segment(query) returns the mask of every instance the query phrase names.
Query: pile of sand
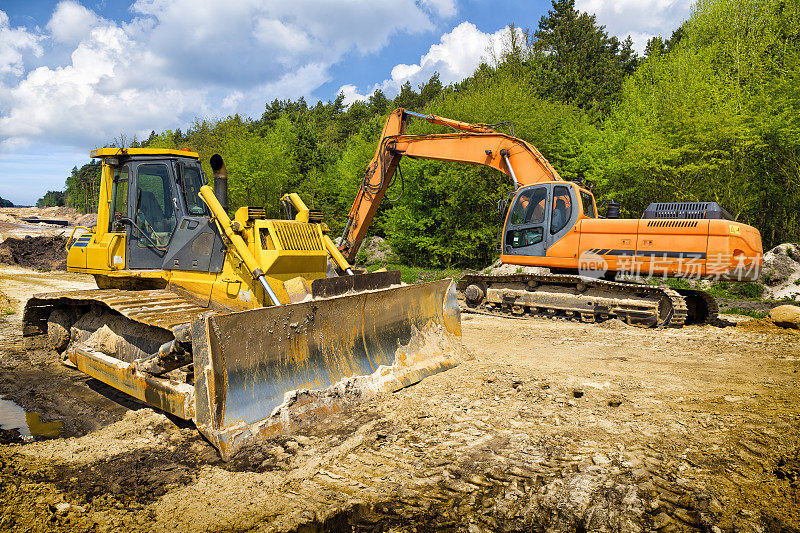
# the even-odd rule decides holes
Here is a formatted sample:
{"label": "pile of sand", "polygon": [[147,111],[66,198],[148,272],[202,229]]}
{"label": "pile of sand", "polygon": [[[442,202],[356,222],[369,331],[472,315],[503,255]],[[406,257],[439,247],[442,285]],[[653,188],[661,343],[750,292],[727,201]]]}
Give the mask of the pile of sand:
{"label": "pile of sand", "polygon": [[800,244],[790,243],[785,243],[777,246],[765,253],[763,259],[763,266],[760,281],[766,288],[763,298],[780,299],[787,298],[800,299],[800,261]]}
{"label": "pile of sand", "polygon": [[21,223],[23,218],[33,218],[63,220],[68,221],[71,226],[79,225],[90,226],[96,224],[97,214],[82,214],[73,208],[65,207],[48,207],[44,208],[30,207],[24,208],[4,208],[0,209],[0,222]]}

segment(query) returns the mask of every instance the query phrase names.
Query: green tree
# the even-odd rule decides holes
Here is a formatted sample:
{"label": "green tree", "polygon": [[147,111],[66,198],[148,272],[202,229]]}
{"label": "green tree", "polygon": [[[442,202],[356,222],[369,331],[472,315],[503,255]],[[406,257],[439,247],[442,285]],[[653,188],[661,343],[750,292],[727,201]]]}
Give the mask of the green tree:
{"label": "green tree", "polygon": [[47,207],[64,206],[64,191],[47,191],[43,197],[37,200],[36,207],[42,208]]}
{"label": "green tree", "polygon": [[595,109],[603,113],[608,111],[620,90],[624,78],[635,70],[637,62],[630,38],[622,43],[615,37],[608,35],[603,26],[597,24],[595,16],[576,11],[574,0],[552,0],[552,8],[539,22],[532,46],[534,59],[532,66],[537,83],[537,91],[540,96],[574,104],[585,109]]}
{"label": "green tree", "polygon": [[70,175],[66,180],[66,184],[64,196],[65,206],[74,208],[82,213],[92,213],[97,212],[98,201],[100,185],[100,173],[101,167],[100,163],[92,161],[83,165],[80,169],[73,167]]}

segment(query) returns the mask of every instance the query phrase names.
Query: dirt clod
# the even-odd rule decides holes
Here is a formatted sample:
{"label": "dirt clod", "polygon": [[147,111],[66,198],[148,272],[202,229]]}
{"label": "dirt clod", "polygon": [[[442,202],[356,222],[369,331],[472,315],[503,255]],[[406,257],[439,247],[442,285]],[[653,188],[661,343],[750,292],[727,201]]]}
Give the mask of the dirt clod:
{"label": "dirt clod", "polygon": [[7,238],[0,243],[0,263],[45,270],[66,270],[66,252],[65,247],[67,239],[61,236],[27,236],[23,238]]}
{"label": "dirt clod", "polygon": [[773,323],[778,326],[788,328],[800,329],[800,306],[790,305],[781,305],[770,310],[769,316]]}

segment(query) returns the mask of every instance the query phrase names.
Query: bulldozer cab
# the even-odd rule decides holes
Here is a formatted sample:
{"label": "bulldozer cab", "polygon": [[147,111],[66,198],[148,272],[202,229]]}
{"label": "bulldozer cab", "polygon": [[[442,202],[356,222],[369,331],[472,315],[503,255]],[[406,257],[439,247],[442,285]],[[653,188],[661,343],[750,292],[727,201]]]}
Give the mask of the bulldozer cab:
{"label": "bulldozer cab", "polygon": [[595,218],[595,205],[591,193],[568,182],[555,182],[519,188],[508,211],[503,234],[503,253],[510,255],[545,256],[549,246],[556,242],[569,232],[581,217]]}
{"label": "bulldozer cab", "polygon": [[109,232],[124,234],[126,245],[127,269],[191,270],[209,272],[221,272],[224,258],[221,238],[210,223],[207,208],[198,195],[200,188],[205,182],[199,161],[190,157],[137,156],[120,162],[113,170],[111,213],[109,220]]}

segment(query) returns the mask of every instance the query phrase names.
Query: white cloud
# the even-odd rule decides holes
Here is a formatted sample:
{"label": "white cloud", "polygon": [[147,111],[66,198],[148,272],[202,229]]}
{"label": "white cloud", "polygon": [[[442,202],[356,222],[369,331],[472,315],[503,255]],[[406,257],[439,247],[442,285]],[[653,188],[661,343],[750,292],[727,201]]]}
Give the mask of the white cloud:
{"label": "white cloud", "polygon": [[[500,48],[500,43],[508,35],[509,27],[504,28],[492,33],[481,32],[473,23],[463,22],[441,37],[440,42],[431,46],[426,54],[420,57],[419,64],[398,64],[393,67],[389,78],[373,86],[367,94],[371,94],[379,88],[390,98],[398,94],[402,85],[409,81],[414,88],[426,82],[438,71],[441,83],[446,84],[460,81],[472,74],[482,61],[491,61],[492,51]],[[346,85],[339,90],[345,92],[346,102],[351,94],[353,99],[363,99],[367,97],[359,94],[356,86]]]}
{"label": "white cloud", "polygon": [[363,95],[359,93],[356,86],[351,84],[347,84],[340,87],[339,92],[344,95],[344,104],[349,106],[351,104],[356,101],[364,101],[368,99],[369,95]]}
{"label": "white cloud", "polygon": [[259,42],[268,46],[282,47],[292,52],[301,52],[309,50],[312,45],[311,40],[307,34],[301,30],[290,26],[274,19],[260,19],[256,24],[254,34]]}
{"label": "white cloud", "polygon": [[441,17],[450,17],[455,15],[457,10],[455,0],[421,0],[422,4],[430,9],[435,10]]}
{"label": "white cloud", "polygon": [[634,44],[634,48],[637,52],[642,53],[649,38],[658,35],[668,39],[674,30],[685,20],[690,16],[693,0],[576,0],[576,9],[596,15],[598,23],[606,26],[609,33],[623,39],[630,35]]}
{"label": "white cloud", "polygon": [[4,11],[0,11],[0,76],[8,74],[18,76],[22,75],[24,71],[23,58],[24,51],[29,51],[38,57],[42,55],[42,49],[39,43],[40,39],[37,35],[29,32],[23,28],[11,28],[9,22],[9,18]]}
{"label": "white cloud", "polygon": [[52,16],[46,26],[47,29],[54,40],[60,43],[74,45],[80,42],[87,34],[92,29],[101,23],[101,19],[93,12],[73,0],[66,0],[59,3],[54,11]]}
{"label": "white cloud", "polygon": [[[454,0],[395,0],[392,4],[370,0],[275,0],[267,3],[261,0],[136,0],[130,8],[133,18],[124,24],[106,20],[74,0],[63,0],[57,5],[44,29],[11,28],[7,15],[0,10],[0,152],[10,153],[35,143],[52,143],[83,148],[101,145],[120,133],[145,135],[152,130],[181,127],[195,117],[236,113],[259,116],[265,102],[277,98],[310,98],[313,91],[331,79],[329,69],[348,54],[368,54],[382,49],[399,35],[433,30],[435,18],[455,14]],[[25,60],[31,54],[43,57],[36,65]],[[47,42],[48,54],[43,56],[42,43]]]}

